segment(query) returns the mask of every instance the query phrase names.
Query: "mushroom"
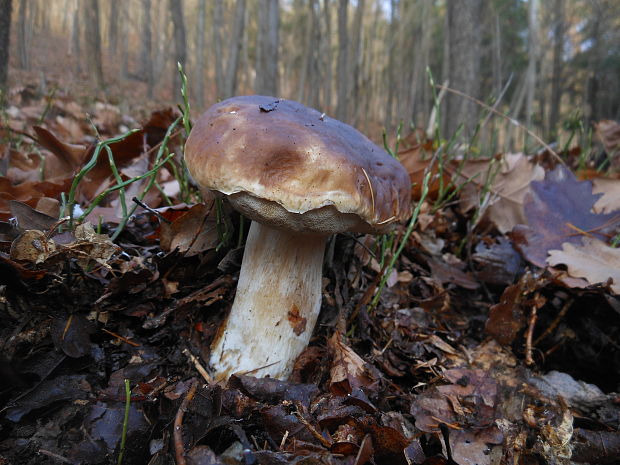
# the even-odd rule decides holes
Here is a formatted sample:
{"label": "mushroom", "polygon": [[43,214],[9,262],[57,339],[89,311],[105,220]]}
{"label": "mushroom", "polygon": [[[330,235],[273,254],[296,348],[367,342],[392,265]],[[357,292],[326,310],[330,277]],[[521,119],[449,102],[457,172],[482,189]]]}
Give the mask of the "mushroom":
{"label": "mushroom", "polygon": [[264,96],[242,96],[228,99],[213,106],[198,119],[189,136],[185,148],[185,159],[189,172],[199,185],[226,196],[233,207],[253,220],[248,234],[234,302],[229,315],[212,343],[210,362],[217,379],[225,379],[235,372],[250,372],[255,375],[286,379],[292,370],[296,357],[307,347],[320,311],[322,286],[322,264],[326,242],[329,235],[346,231],[372,233],[384,232],[410,216],[410,182],[408,174],[400,163],[352,127],[296,102]]}

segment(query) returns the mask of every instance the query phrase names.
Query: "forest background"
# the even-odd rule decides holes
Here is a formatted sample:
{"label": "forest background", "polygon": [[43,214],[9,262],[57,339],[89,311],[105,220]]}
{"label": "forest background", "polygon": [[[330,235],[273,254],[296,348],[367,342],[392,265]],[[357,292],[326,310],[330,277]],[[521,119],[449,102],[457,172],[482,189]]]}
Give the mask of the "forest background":
{"label": "forest background", "polygon": [[[448,1],[412,0],[165,0],[0,0],[4,26],[11,17],[11,44],[1,55],[9,54],[8,85],[19,86],[35,82],[41,94],[60,90],[91,102],[96,99],[124,106],[150,108],[180,101],[177,62],[181,63],[188,74],[192,107],[201,111],[221,99],[238,94],[267,94],[297,100],[351,124],[378,141],[383,127],[392,136],[401,121],[406,134],[412,126],[426,128],[442,84],[482,101],[529,128],[549,142],[567,143],[569,138],[580,144],[590,136],[593,121],[620,118],[620,3],[612,0],[470,0]],[[439,108],[442,133],[447,138],[459,130],[470,136],[487,110],[471,100],[448,91]],[[508,118],[494,118],[478,136],[488,152],[531,148],[525,132],[516,130]],[[7,70],[0,55],[0,82],[6,80]]]}

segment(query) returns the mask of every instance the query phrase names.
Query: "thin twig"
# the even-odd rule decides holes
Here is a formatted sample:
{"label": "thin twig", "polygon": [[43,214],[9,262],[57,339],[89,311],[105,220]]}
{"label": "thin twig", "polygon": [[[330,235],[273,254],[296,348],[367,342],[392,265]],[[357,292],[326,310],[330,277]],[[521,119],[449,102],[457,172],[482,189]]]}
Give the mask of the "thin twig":
{"label": "thin twig", "polygon": [[518,121],[477,99],[464,93],[446,86],[437,84],[436,87],[467,99],[474,102],[491,112],[506,119],[512,124],[524,130],[547,150],[551,153],[554,158],[562,165],[566,165],[563,159],[545,142],[528,128]]}
{"label": "thin twig", "polygon": [[190,360],[194,365],[196,369],[203,378],[208,384],[213,384],[214,382],[213,378],[209,374],[199,361],[197,357],[195,357],[187,348],[182,351]]}
{"label": "thin twig", "polygon": [[532,343],[534,327],[537,320],[537,306],[533,305],[531,309],[525,341],[525,363],[528,367],[534,364],[532,354]]}
{"label": "thin twig", "polygon": [[196,392],[198,383],[194,381],[187,394],[183,400],[179,408],[175,417],[173,435],[174,440],[176,464],[179,465],[186,465],[183,437],[183,418],[188,407]]}
{"label": "thin twig", "polygon": [[141,345],[138,343],[130,340],[118,334],[108,330],[104,328],[101,328],[102,331],[118,339],[123,342],[128,344],[134,347],[138,347]]}
{"label": "thin twig", "polygon": [[573,303],[573,299],[568,299],[556,317],[545,331],[541,335],[537,337],[533,344],[535,346],[539,344],[543,339],[553,332],[560,322],[564,317],[572,305]]}
{"label": "thin twig", "polygon": [[332,442],[327,439],[311,424],[304,418],[298,407],[294,413],[299,420],[308,430],[322,445],[328,449],[332,447]]}
{"label": "thin twig", "polygon": [[172,221],[171,221],[164,217],[161,213],[154,209],[150,207],[136,197],[134,196],[132,199],[133,203],[134,202],[144,209],[158,217],[159,219],[168,224],[172,224]]}
{"label": "thin twig", "polygon": [[73,463],[72,461],[60,455],[50,451],[43,449],[39,449],[38,452],[49,457],[64,463],[69,463],[69,464]]}

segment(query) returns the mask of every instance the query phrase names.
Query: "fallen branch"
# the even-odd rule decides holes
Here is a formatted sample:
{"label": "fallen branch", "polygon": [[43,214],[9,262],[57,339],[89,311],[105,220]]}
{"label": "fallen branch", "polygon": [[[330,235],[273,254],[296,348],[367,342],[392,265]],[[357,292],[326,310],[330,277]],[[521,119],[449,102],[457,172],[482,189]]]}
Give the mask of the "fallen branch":
{"label": "fallen branch", "polygon": [[173,433],[175,452],[176,465],[186,465],[185,454],[183,439],[183,418],[189,404],[195,395],[198,383],[194,381],[188,392],[182,402],[175,417]]}

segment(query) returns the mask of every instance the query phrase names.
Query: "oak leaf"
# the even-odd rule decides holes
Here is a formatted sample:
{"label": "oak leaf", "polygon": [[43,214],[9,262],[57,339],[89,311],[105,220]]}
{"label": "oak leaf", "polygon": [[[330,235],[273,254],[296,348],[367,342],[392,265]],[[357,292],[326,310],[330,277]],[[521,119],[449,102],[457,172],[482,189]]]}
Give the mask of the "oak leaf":
{"label": "oak leaf", "polygon": [[611,247],[599,240],[588,237],[584,237],[582,246],[576,246],[570,243],[564,243],[561,250],[550,250],[547,262],[553,266],[563,264],[567,266],[569,274],[574,277],[584,278],[591,284],[606,283],[611,277],[612,281],[611,288],[614,293],[620,294],[620,249]]}
{"label": "oak leaf", "polygon": [[528,261],[539,267],[546,268],[548,251],[561,249],[563,244],[568,242],[580,246],[582,239],[586,234],[604,241],[608,239],[608,234],[620,221],[620,212],[601,214],[593,213],[593,206],[603,194],[593,194],[591,181],[578,181],[572,173],[564,166],[559,166],[547,173],[544,181],[533,181],[531,192],[527,194],[524,205],[527,225],[518,225],[513,229],[511,237],[515,246]]}

